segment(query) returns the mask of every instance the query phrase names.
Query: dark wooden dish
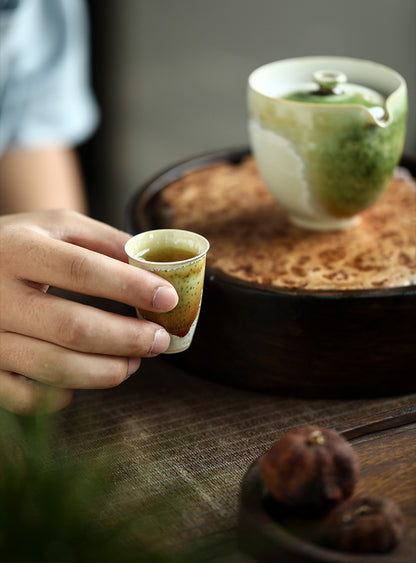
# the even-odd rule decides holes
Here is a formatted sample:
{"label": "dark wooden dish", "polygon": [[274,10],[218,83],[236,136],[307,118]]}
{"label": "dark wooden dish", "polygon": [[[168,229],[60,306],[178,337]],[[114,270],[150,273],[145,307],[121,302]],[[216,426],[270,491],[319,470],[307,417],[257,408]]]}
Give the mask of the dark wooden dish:
{"label": "dark wooden dish", "polygon": [[359,456],[361,464],[361,475],[354,494],[383,495],[390,497],[399,505],[404,515],[406,528],[403,540],[390,554],[355,554],[328,549],[314,542],[313,538],[318,535],[322,519],[318,518],[307,521],[288,516],[282,512],[278,514],[272,511],[265,496],[258,459],[251,465],[243,479],[241,493],[238,530],[240,547],[261,563],[273,563],[280,560],[289,563],[325,562],[330,563],[413,563],[416,558],[416,405],[393,413],[380,414],[375,420],[367,419],[350,426],[339,429],[352,443]]}
{"label": "dark wooden dish", "polygon": [[[273,288],[240,281],[212,268],[207,268],[206,282],[200,319],[192,345],[185,353],[168,356],[167,361],[173,362],[193,374],[223,383],[250,389],[293,396],[314,397],[346,397],[381,396],[416,391],[416,286],[384,289],[337,291],[320,291]],[[249,153],[247,148],[220,151],[191,159],[166,170],[138,189],[130,201],[126,211],[127,229],[131,234],[159,227],[154,210],[158,196],[167,185],[193,171],[224,162],[233,163],[236,167]],[[416,176],[416,164],[409,158],[401,162]]]}

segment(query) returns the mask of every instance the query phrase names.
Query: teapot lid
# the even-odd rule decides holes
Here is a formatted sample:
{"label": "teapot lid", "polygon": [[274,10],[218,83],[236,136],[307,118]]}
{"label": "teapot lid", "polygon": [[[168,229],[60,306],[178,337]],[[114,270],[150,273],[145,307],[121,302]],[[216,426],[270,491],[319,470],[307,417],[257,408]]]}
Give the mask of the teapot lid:
{"label": "teapot lid", "polygon": [[282,96],[283,99],[298,102],[318,104],[351,104],[364,106],[378,119],[382,119],[385,115],[385,99],[381,94],[376,91],[361,85],[353,84],[347,82],[347,77],[344,73],[334,70],[318,70],[313,73],[313,84],[310,83],[301,89]]}

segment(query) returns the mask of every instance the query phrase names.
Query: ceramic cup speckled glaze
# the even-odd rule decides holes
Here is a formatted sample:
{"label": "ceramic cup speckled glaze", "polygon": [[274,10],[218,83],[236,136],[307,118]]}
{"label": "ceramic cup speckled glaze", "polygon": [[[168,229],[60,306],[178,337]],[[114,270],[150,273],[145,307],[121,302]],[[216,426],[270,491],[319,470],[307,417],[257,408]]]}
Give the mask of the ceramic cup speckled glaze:
{"label": "ceramic cup speckled glaze", "polygon": [[[402,154],[405,137],[407,110],[407,87],[404,78],[390,68],[370,61],[339,57],[304,57],[277,61],[261,66],[250,74],[248,81],[248,125],[251,148],[259,170],[271,194],[287,212],[290,220],[300,227],[316,230],[339,230],[357,224],[361,212],[375,202],[387,185]],[[295,92],[311,91],[317,78],[329,81],[330,96],[297,96]],[[349,92],[349,88],[359,92],[358,98]],[[331,78],[336,76],[338,80],[330,85]]]}
{"label": "ceramic cup speckled glaze", "polygon": [[191,344],[199,316],[203,290],[206,258],[209,247],[209,241],[197,233],[176,229],[158,229],[151,231],[147,231],[134,236],[126,243],[125,248],[130,264],[154,273],[169,281],[176,289],[179,299],[177,306],[171,311],[164,313],[151,312],[137,309],[137,316],[152,321],[164,327],[170,335],[171,339],[169,347],[164,353],[175,353],[185,351]]}

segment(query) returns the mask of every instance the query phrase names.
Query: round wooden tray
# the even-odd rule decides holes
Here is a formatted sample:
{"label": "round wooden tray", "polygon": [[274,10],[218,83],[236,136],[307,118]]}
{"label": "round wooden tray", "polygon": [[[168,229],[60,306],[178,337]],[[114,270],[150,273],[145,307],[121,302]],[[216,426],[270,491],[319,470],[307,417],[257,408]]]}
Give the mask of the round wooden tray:
{"label": "round wooden tray", "polygon": [[[168,357],[167,361],[172,362],[193,374],[229,385],[292,396],[315,397],[354,397],[390,395],[416,391],[416,347],[413,342],[416,331],[416,286],[384,289],[319,291],[278,288],[244,282],[208,266],[199,322],[192,345],[186,352]],[[220,163],[231,163],[237,167],[249,154],[249,150],[245,147],[211,153],[185,161],[163,172],[136,190],[126,209],[127,229],[131,234],[160,227],[155,211],[158,197],[169,184],[193,171],[208,168]],[[413,160],[408,159],[403,163],[415,176],[416,168]]]}
{"label": "round wooden tray", "polygon": [[391,414],[381,415],[374,421],[368,421],[349,430],[343,430],[346,437],[350,436],[361,463],[361,475],[354,494],[359,493],[371,495],[386,495],[393,499],[401,508],[405,519],[405,534],[401,543],[390,554],[357,554],[338,551],[326,548],[313,541],[313,537],[318,537],[322,519],[302,520],[275,510],[265,494],[258,459],[252,464],[245,475],[242,483],[238,530],[240,548],[262,563],[273,563],[277,561],[288,563],[324,562],[329,563],[413,563],[416,559],[416,514],[415,510],[416,498],[416,405]]}

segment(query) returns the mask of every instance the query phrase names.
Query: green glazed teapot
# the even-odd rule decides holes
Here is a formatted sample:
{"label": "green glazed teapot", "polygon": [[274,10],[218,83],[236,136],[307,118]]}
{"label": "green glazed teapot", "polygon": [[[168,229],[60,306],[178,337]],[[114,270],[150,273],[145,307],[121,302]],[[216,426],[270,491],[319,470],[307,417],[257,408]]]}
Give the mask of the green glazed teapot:
{"label": "green glazed teapot", "polygon": [[257,69],[249,76],[248,87],[249,136],[251,146],[259,171],[272,195],[288,213],[290,220],[300,227],[317,230],[338,230],[357,224],[360,212],[372,205],[381,194],[390,180],[402,154],[405,137],[407,110],[407,89],[405,80],[395,71],[383,65],[358,59],[335,57],[305,57],[272,62]]}

